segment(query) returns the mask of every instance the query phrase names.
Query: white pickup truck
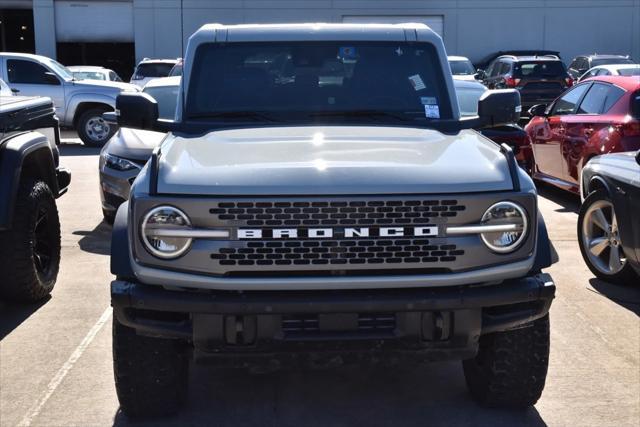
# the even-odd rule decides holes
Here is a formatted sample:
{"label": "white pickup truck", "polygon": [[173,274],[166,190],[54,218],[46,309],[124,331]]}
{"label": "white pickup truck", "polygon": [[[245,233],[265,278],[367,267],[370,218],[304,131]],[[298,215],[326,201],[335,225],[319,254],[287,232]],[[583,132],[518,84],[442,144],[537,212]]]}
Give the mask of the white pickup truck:
{"label": "white pickup truck", "polygon": [[68,69],[54,60],[43,56],[29,54],[1,52],[0,57],[0,78],[6,82],[14,93],[23,96],[43,96],[51,98],[54,102],[56,114],[60,121],[61,126],[71,127],[77,130],[79,136],[85,144],[92,146],[102,146],[114,134],[116,127],[104,121],[102,114],[115,108],[115,97],[124,90],[133,91],[139,90],[133,85],[125,83],[88,80],[76,80]]}

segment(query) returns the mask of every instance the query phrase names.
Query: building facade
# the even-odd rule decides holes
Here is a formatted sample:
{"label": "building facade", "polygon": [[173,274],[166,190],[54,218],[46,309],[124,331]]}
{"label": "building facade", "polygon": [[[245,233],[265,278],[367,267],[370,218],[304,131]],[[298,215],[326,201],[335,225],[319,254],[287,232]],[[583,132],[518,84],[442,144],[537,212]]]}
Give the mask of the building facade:
{"label": "building facade", "polygon": [[612,53],[627,54],[640,61],[640,0],[105,0],[0,0],[0,50],[9,50],[13,46],[55,58],[66,64],[86,63],[117,66],[125,70],[144,57],[181,57],[189,36],[203,24],[215,22],[228,24],[241,23],[306,22],[425,22],[443,37],[448,52],[477,60],[494,51],[510,49],[541,49],[558,50],[566,61],[581,53]]}

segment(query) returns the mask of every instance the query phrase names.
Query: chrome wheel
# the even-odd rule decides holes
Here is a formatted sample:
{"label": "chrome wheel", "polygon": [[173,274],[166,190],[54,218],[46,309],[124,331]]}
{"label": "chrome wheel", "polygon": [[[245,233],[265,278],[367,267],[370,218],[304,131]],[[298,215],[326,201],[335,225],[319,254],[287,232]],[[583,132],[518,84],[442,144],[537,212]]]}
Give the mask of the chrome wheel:
{"label": "chrome wheel", "polygon": [[85,127],[85,132],[92,140],[100,142],[105,140],[109,136],[110,132],[110,126],[102,117],[96,116],[97,117],[92,117],[86,122]]}
{"label": "chrome wheel", "polygon": [[582,227],[582,243],[590,263],[600,272],[605,275],[614,275],[622,270],[626,263],[626,258],[620,243],[619,231],[616,216],[612,203],[607,200],[597,200],[589,207],[584,216]]}

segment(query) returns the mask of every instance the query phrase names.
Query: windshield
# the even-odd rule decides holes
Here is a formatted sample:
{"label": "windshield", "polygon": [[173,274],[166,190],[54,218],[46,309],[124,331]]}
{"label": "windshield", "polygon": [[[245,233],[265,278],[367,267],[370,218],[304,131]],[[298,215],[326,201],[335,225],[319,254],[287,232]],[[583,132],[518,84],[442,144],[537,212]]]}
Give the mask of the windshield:
{"label": "windshield", "polygon": [[619,74],[622,76],[640,76],[640,67],[635,67],[637,68],[628,68],[618,69]]}
{"label": "windshield", "polygon": [[559,61],[525,61],[514,64],[514,77],[565,77],[566,71],[564,64]]}
{"label": "windshield", "polygon": [[172,68],[169,74],[169,76],[182,76],[183,72],[183,65],[182,63],[178,63]]}
{"label": "windshield", "polygon": [[148,78],[167,77],[172,69],[174,64],[170,63],[143,63],[138,65],[134,77],[141,79],[144,78]]}
{"label": "windshield", "polygon": [[106,80],[106,78],[105,74],[99,72],[89,71],[80,71],[76,72],[73,72],[73,75],[76,79],[81,80],[87,79],[92,80]]}
{"label": "windshield", "polygon": [[73,79],[73,75],[71,71],[61,64],[56,61],[49,58],[45,58],[42,60],[60,76],[66,80],[70,80]]}
{"label": "windshield", "polygon": [[483,88],[476,88],[456,87],[456,93],[458,101],[461,116],[463,117],[476,116],[478,112],[478,102],[483,93],[487,90]]}
{"label": "windshield", "polygon": [[474,75],[475,71],[472,63],[468,60],[458,60],[456,61],[451,61],[449,62],[452,74],[455,75]]}
{"label": "windshield", "polygon": [[143,92],[148,94],[156,100],[158,104],[159,118],[172,120],[175,116],[175,112],[176,108],[179,90],[179,86],[159,86],[155,87],[149,87],[144,89]]}
{"label": "windshield", "polygon": [[207,44],[198,48],[189,87],[185,119],[211,119],[226,113],[243,113],[234,115],[240,118],[248,112],[256,113],[252,119],[291,120],[324,117],[372,119],[421,120],[452,119],[452,114],[442,71],[435,49],[429,44],[399,42],[286,42]]}
{"label": "windshield", "polygon": [[592,62],[591,66],[593,67],[602,65],[617,64],[634,64],[634,63],[631,59],[622,57],[618,57],[620,58],[609,58],[597,59],[593,59]]}

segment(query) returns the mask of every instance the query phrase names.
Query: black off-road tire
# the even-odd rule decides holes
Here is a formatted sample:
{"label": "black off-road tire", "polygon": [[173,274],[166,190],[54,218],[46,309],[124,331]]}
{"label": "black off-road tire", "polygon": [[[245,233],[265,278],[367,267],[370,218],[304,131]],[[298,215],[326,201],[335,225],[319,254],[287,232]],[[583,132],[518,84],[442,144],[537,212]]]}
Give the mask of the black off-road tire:
{"label": "black off-road tire", "polygon": [[60,257],[60,224],[55,199],[48,185],[42,181],[24,178],[18,191],[11,229],[0,233],[0,298],[16,301],[27,302],[38,301],[50,294],[55,284],[59,269]]}
{"label": "black off-road tire", "polygon": [[186,344],[179,340],[171,339],[155,338],[137,335],[134,329],[122,325],[114,316],[113,323],[113,359],[116,390],[121,409],[125,415],[131,418],[139,418],[154,417],[174,414],[180,409],[187,395],[188,377],[188,362]]}
{"label": "black off-road tire", "polygon": [[524,409],[533,405],[538,401],[544,388],[548,367],[550,341],[549,326],[549,316],[548,315],[535,321],[528,327],[510,331],[489,334],[481,337],[479,351],[475,358],[463,361],[463,368],[467,385],[474,399],[485,406]]}
{"label": "black off-road tire", "polygon": [[104,222],[112,226],[115,220],[116,212],[111,211],[104,209],[102,209]]}
{"label": "black off-road tire", "polygon": [[110,110],[105,107],[98,107],[96,108],[92,108],[81,114],[76,123],[76,130],[80,139],[82,140],[85,145],[92,147],[100,147],[104,146],[117,130],[117,125],[113,124],[108,124],[109,128],[108,134],[102,140],[96,140],[89,135],[86,130],[86,126],[88,121],[97,117],[101,117],[103,113],[104,113]]}

